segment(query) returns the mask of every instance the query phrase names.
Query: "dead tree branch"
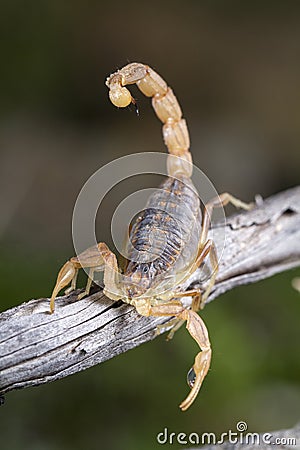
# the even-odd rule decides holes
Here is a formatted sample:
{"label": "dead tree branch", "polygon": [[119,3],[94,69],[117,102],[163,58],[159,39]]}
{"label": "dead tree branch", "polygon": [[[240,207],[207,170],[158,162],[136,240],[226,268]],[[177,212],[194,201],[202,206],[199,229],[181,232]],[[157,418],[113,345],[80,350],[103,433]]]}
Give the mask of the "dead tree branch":
{"label": "dead tree branch", "polygon": [[[0,394],[14,389],[37,385],[59,379],[95,365],[130,349],[155,337],[155,329],[158,324],[167,322],[167,318],[148,318],[139,316],[134,308],[121,302],[114,302],[105,297],[99,287],[88,297],[77,302],[78,291],[67,296],[60,297],[57,301],[55,314],[49,315],[49,298],[31,300],[0,314]],[[257,281],[300,265],[300,186],[276,195],[258,204],[256,208],[248,212],[242,212],[229,218],[226,223],[220,223],[210,230],[218,250],[222,256],[217,281],[208,301],[237,286]],[[199,270],[186,282],[184,289],[199,284],[204,272]],[[223,252],[222,236],[226,235],[225,247]],[[200,284],[205,287],[205,283]]]}

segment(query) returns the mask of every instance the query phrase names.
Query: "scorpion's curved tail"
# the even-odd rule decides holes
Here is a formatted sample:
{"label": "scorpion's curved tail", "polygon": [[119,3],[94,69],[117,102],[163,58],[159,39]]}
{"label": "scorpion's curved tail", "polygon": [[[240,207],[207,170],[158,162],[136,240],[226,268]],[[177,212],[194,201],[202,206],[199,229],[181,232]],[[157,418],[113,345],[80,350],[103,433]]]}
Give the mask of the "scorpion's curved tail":
{"label": "scorpion's curved tail", "polygon": [[111,102],[118,107],[125,107],[132,103],[136,103],[129,91],[125,86],[131,84],[136,84],[143,94],[148,97],[152,97],[152,105],[158,118],[163,122],[163,136],[165,144],[168,149],[169,155],[167,163],[169,176],[174,176],[183,175],[189,177],[192,175],[192,158],[189,150],[190,144],[189,135],[185,119],[182,118],[182,112],[179,104],[172,90],[162,78],[153,70],[149,66],[139,63],[131,63],[109,76],[106,81],[106,84],[110,90],[109,95]]}

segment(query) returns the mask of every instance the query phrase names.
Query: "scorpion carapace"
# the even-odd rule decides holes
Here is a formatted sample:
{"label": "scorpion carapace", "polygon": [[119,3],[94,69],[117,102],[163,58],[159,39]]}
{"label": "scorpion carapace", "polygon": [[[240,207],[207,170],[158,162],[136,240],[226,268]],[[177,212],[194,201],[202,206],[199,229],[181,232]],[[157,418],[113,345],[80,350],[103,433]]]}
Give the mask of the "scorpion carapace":
{"label": "scorpion carapace", "polygon": [[[105,243],[100,243],[68,261],[59,272],[50,303],[50,309],[53,313],[55,299],[60,290],[71,284],[66,293],[75,289],[77,275],[80,268],[89,268],[89,276],[85,291],[78,296],[81,298],[89,293],[94,271],[104,271],[104,293],[113,300],[121,300],[134,306],[139,314],[146,316],[175,316],[168,324],[173,326],[168,336],[170,339],[184,321],[190,334],[198,344],[201,351],[196,355],[194,364],[188,375],[188,382],[191,388],[187,397],[180,405],[181,410],[186,410],[193,402],[209,369],[211,357],[211,349],[207,329],[197,312],[204,304],[215,282],[218,269],[218,261],[214,242],[208,238],[211,214],[214,207],[219,207],[230,202],[239,207],[249,209],[249,206],[227,193],[221,195],[211,200],[205,207],[202,223],[199,197],[191,180],[193,170],[188,129],[179,104],[172,90],[160,76],[148,66],[140,63],[131,63],[113,74],[106,80],[110,99],[116,107],[125,107],[135,102],[125,85],[136,84],[145,95],[152,98],[152,105],[158,117],[163,123],[163,138],[168,150],[167,165],[168,177],[157,190],[151,195],[145,208],[132,227],[127,246],[128,261],[123,273],[119,270],[116,257],[109,249]],[[204,294],[198,289],[184,291],[181,285],[203,262],[208,255],[212,268],[212,274]],[[184,307],[179,298],[192,296],[191,307]]]}

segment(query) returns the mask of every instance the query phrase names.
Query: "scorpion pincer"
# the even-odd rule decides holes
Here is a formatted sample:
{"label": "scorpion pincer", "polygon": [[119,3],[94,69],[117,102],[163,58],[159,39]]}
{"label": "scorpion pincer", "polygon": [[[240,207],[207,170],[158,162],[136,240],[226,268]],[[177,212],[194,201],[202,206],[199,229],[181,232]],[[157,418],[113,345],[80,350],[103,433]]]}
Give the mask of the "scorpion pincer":
{"label": "scorpion pincer", "polygon": [[[204,304],[214,284],[218,270],[218,260],[214,242],[207,237],[213,208],[223,206],[230,202],[237,207],[247,209],[251,207],[226,192],[206,203],[201,225],[201,212],[199,198],[191,179],[193,169],[188,129],[179,104],[172,90],[160,76],[148,66],[140,63],[131,63],[109,76],[106,82],[111,102],[118,107],[125,107],[135,102],[125,85],[136,84],[144,95],[152,98],[152,105],[156,114],[163,124],[163,138],[168,150],[167,163],[168,177],[150,197],[146,207],[136,220],[130,232],[127,247],[128,260],[123,273],[119,269],[115,254],[111,252],[105,243],[99,243],[66,262],[59,272],[50,303],[50,309],[53,313],[55,299],[61,289],[71,284],[66,293],[75,289],[77,276],[79,268],[89,268],[89,275],[85,291],[79,295],[79,299],[89,294],[94,272],[104,271],[104,293],[112,300],[121,300],[134,306],[139,314],[146,316],[170,316],[173,327],[169,335],[170,339],[182,323],[186,322],[187,329],[199,346],[200,350],[188,375],[188,382],[191,389],[187,397],[180,405],[181,410],[186,410],[194,401],[210,366],[211,356],[211,348],[207,328],[197,312]],[[209,257],[212,270],[210,281],[204,293],[197,289],[185,291],[179,287],[204,262],[205,257]],[[180,299],[187,296],[192,297],[191,308],[184,307]]]}

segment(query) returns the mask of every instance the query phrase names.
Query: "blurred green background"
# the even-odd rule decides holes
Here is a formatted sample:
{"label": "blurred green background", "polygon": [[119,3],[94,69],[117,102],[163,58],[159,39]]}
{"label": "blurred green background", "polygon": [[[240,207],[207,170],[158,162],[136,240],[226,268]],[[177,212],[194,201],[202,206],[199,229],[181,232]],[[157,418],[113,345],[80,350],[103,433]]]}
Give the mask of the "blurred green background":
{"label": "blurred green background", "polygon": [[[128,62],[141,61],[154,67],[171,85],[180,101],[190,129],[194,161],[210,178],[219,192],[228,191],[249,202],[258,192],[264,197],[299,183],[300,139],[300,4],[292,1],[171,1],[159,2],[45,1],[1,1],[0,159],[0,181],[1,309],[5,310],[26,300],[50,295],[58,268],[73,254],[71,230],[72,209],[82,185],[96,169],[117,157],[140,151],[164,151],[160,126],[146,99],[133,90],[139,101],[140,117],[133,110],[119,111],[108,102],[105,76]],[[209,304],[202,315],[209,329],[213,348],[212,367],[196,403],[184,414],[177,407],[188,391],[184,378],[196,351],[196,346],[185,330],[180,330],[171,343],[166,343],[163,336],[101,365],[52,384],[8,394],[0,412],[0,450],[157,449],[156,435],[166,427],[172,432],[224,432],[234,428],[239,420],[247,421],[250,431],[263,431],[293,426],[300,419],[299,294],[291,288],[291,281],[300,270],[280,275],[260,283],[237,289]],[[103,227],[98,237],[110,245],[109,219],[101,220]],[[180,448],[175,444],[164,448]]]}

